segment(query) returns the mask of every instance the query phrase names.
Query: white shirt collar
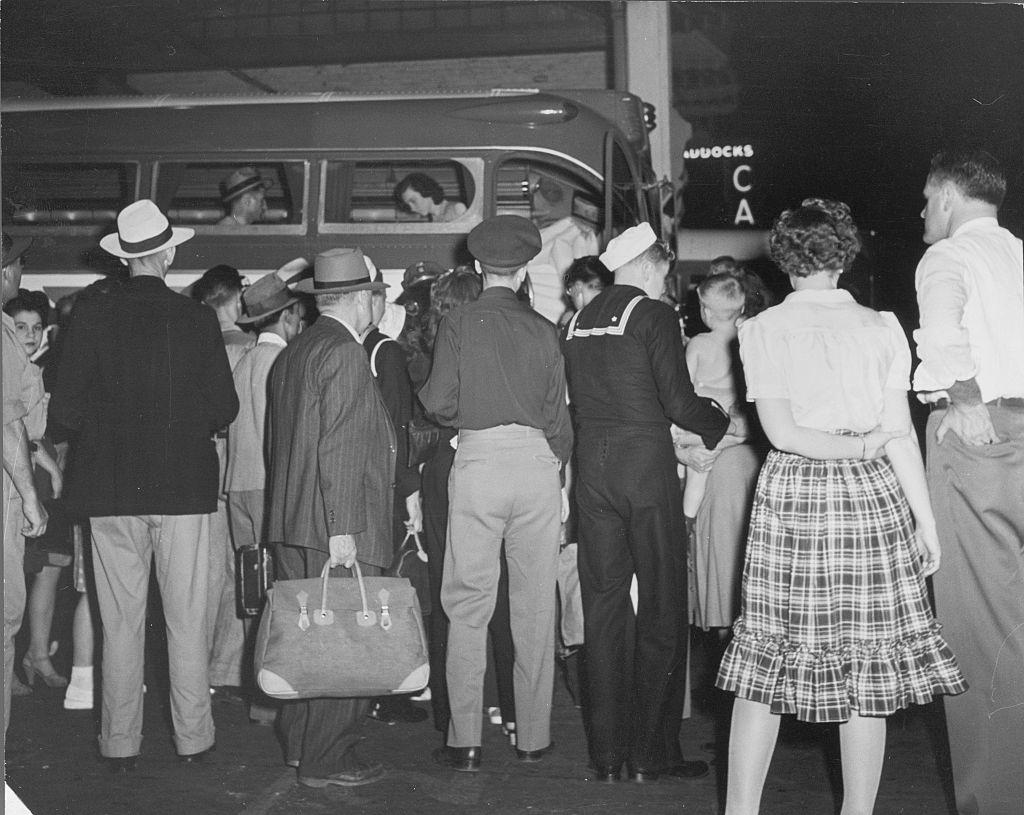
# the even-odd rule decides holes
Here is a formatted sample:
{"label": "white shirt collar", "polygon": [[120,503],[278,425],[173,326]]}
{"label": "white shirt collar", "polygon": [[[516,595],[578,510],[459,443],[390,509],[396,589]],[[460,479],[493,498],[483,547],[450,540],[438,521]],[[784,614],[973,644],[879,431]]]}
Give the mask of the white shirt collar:
{"label": "white shirt collar", "polygon": [[994,227],[998,227],[998,222],[997,218],[990,216],[983,216],[971,219],[960,225],[950,236],[952,238],[964,232],[972,230],[976,228]]}
{"label": "white shirt collar", "polygon": [[853,298],[848,290],[838,289],[804,289],[790,293],[785,299],[788,302],[800,301],[805,302],[833,303],[848,302],[852,302]]}
{"label": "white shirt collar", "polygon": [[276,333],[268,331],[259,333],[256,345],[263,344],[269,344],[284,347],[287,345],[286,341]]}

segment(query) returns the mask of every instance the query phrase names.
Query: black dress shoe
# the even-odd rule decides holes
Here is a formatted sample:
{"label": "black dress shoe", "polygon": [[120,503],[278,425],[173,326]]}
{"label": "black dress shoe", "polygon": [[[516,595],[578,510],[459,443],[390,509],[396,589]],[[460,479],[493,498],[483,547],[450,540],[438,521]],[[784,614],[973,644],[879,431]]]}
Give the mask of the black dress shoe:
{"label": "black dress shoe", "polygon": [[399,722],[408,723],[418,723],[426,720],[428,716],[426,709],[417,706],[406,698],[398,700],[389,700],[375,703],[368,714],[370,718],[388,725],[393,725]]}
{"label": "black dress shoe", "polygon": [[182,763],[187,764],[195,764],[205,762],[208,755],[214,752],[216,748],[213,744],[212,746],[203,751],[191,754],[181,755],[178,756],[178,760]]}
{"label": "black dress shoe", "polygon": [[103,760],[106,765],[109,772],[115,775],[126,775],[132,772],[136,769],[137,765],[138,755],[127,757],[104,757]]}
{"label": "black dress shoe", "polygon": [[656,782],[659,777],[659,771],[654,769],[638,767],[630,765],[626,768],[630,779],[636,783],[649,783]]}
{"label": "black dress shoe", "polygon": [[543,757],[553,749],[555,743],[551,743],[546,747],[541,749],[528,751],[517,748],[515,750],[516,758],[520,761],[526,763],[537,763],[541,761]]}
{"label": "black dress shoe", "polygon": [[459,772],[479,772],[481,760],[481,746],[471,747],[441,747],[434,751],[433,756],[436,763]]}
{"label": "black dress shoe", "polygon": [[619,781],[621,768],[617,766],[594,765],[593,780],[602,783],[615,783]]}
{"label": "black dress shoe", "polygon": [[676,778],[691,779],[701,778],[707,776],[709,772],[709,763],[702,760],[697,760],[689,761],[683,760],[666,768],[662,772],[664,775]]}

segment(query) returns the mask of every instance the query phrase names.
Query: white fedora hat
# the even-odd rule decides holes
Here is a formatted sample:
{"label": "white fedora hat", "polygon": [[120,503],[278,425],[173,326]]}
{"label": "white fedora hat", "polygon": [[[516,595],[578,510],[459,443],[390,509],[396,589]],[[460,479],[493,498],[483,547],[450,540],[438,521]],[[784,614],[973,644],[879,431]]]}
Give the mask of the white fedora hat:
{"label": "white fedora hat", "polygon": [[131,204],[120,211],[117,217],[117,232],[106,235],[100,241],[100,247],[112,255],[125,259],[143,257],[183,243],[194,236],[194,230],[190,228],[171,227],[169,221],[152,200],[142,199]]}

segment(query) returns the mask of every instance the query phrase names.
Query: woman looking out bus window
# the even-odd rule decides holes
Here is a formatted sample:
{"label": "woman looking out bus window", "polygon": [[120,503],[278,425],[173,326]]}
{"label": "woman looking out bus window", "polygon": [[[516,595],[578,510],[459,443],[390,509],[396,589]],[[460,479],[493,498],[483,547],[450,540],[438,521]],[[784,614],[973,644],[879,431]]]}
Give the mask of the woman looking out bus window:
{"label": "woman looking out bus window", "polygon": [[467,209],[466,205],[460,202],[445,199],[444,192],[439,183],[429,175],[417,172],[407,175],[396,185],[395,196],[401,208],[434,222],[450,222],[456,220],[466,213]]}

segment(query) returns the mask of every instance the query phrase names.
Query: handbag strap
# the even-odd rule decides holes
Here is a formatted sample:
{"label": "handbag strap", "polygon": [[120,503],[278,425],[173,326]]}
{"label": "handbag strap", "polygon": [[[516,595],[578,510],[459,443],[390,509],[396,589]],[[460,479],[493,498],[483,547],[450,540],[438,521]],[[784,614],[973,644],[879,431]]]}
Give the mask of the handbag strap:
{"label": "handbag strap", "polygon": [[[363,609],[362,614],[364,619],[369,618],[370,614],[367,599],[366,591],[362,573],[357,561],[353,561],[353,565],[350,570],[354,572],[358,582]],[[321,578],[322,583],[321,610],[326,612],[327,608],[328,583],[331,566],[329,559],[325,564],[322,571]]]}

